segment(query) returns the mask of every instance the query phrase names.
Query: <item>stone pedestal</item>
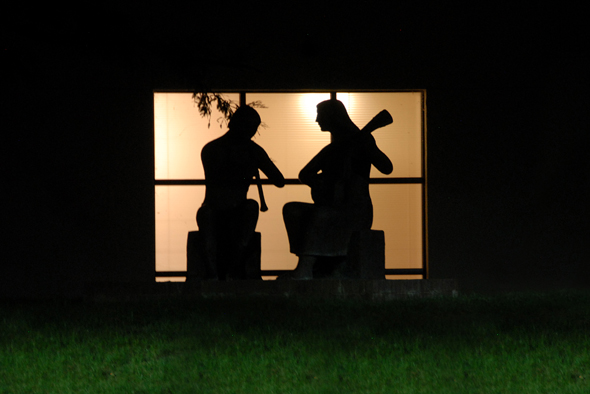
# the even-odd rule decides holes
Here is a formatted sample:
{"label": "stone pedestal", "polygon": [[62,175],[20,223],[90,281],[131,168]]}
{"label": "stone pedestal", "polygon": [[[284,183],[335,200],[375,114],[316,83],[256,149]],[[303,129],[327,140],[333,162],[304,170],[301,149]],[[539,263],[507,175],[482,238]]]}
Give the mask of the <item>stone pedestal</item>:
{"label": "stone pedestal", "polygon": [[350,278],[367,279],[385,279],[385,249],[384,232],[380,230],[362,230],[352,234],[349,244],[349,249],[346,261],[346,276]]}
{"label": "stone pedestal", "polygon": [[347,256],[324,257],[319,257],[314,267],[313,275],[314,279],[385,279],[385,249],[384,232],[380,230],[362,230],[352,234],[348,246],[348,252]]}
{"label": "stone pedestal", "polygon": [[[212,274],[208,268],[209,265],[206,257],[204,241],[199,231],[192,231],[188,233],[187,246],[187,281],[210,279]],[[244,251],[240,265],[244,269],[239,279],[261,279],[261,233],[255,232],[250,242]],[[218,258],[217,265],[217,271],[220,279],[224,281],[229,263],[228,258],[229,254],[228,246],[221,243],[218,248],[217,254]]]}
{"label": "stone pedestal", "polygon": [[127,283],[123,282],[97,283],[88,284],[85,292],[87,300],[100,301],[123,301],[176,300],[192,300],[196,301],[204,299],[217,298],[241,299],[247,297],[275,299],[302,299],[325,300],[346,300],[387,301],[397,299],[441,297],[455,297],[459,294],[456,279],[410,280],[393,280],[343,279],[345,280],[267,281],[250,280],[225,282],[215,281],[194,281],[190,283],[178,282],[147,282]]}

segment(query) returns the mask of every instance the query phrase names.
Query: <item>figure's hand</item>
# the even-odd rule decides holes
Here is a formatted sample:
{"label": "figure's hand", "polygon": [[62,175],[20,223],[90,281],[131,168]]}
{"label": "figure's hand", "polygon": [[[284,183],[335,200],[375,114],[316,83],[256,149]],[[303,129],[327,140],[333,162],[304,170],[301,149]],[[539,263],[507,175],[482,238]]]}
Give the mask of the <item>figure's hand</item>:
{"label": "figure's hand", "polygon": [[256,162],[258,167],[254,170],[258,173],[258,168],[262,171],[273,184],[281,189],[285,184],[285,180],[283,175],[276,165],[272,161],[266,152],[262,148],[257,145],[255,145]]}
{"label": "figure's hand", "polygon": [[313,187],[312,185],[316,180],[324,165],[326,161],[330,156],[331,149],[330,144],[321,150],[299,173],[298,177],[301,182],[311,187]]}

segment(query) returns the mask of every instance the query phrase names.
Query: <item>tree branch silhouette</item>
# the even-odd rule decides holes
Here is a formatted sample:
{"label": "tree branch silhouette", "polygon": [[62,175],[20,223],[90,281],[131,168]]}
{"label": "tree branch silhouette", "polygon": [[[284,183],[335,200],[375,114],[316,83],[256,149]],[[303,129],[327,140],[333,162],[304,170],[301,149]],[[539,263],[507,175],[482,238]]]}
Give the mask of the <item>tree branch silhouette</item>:
{"label": "tree branch silhouette", "polygon": [[[200,116],[208,118],[208,128],[210,127],[212,111],[215,107],[224,117],[216,119],[220,126],[220,128],[227,124],[239,106],[239,103],[228,98],[224,94],[205,91],[195,91],[192,96],[193,99],[197,106]],[[259,100],[245,104],[254,108],[268,108]],[[263,128],[267,126],[263,123],[261,125]]]}

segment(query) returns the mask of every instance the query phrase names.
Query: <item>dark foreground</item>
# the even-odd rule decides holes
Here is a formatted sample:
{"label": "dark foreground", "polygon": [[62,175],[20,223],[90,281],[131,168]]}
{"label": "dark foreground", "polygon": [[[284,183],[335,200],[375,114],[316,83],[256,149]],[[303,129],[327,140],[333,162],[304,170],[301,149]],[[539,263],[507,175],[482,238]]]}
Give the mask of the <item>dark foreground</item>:
{"label": "dark foreground", "polygon": [[82,301],[0,302],[0,393],[208,393],[306,393],[329,392],[412,393],[587,393],[590,389],[590,292],[562,292],[547,294],[527,294],[492,297],[453,297],[409,298],[386,301],[238,297],[185,299],[163,298],[144,301]]}

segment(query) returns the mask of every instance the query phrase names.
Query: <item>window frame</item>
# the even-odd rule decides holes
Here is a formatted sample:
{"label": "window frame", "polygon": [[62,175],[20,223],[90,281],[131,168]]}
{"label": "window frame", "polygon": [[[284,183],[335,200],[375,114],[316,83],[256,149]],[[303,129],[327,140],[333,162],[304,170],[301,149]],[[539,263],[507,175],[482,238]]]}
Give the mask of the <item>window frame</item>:
{"label": "window frame", "polygon": [[[374,177],[370,178],[369,184],[422,184],[422,224],[422,268],[385,268],[385,275],[422,275],[423,279],[428,279],[429,275],[428,242],[428,220],[427,159],[427,122],[426,99],[426,89],[350,89],[328,90],[268,89],[249,89],[245,90],[235,89],[215,89],[214,93],[231,94],[240,94],[240,104],[247,101],[247,94],[252,93],[330,93],[331,98],[337,98],[339,93],[421,93],[421,177]],[[154,173],[154,191],[157,186],[205,186],[205,179],[156,179]],[[186,271],[159,271],[155,270],[155,278],[174,277],[186,277]],[[185,89],[154,89],[152,94],[163,93],[193,93],[195,90]],[[262,276],[276,276],[286,270],[262,270]],[[285,185],[301,185],[299,179],[289,178],[285,180]],[[270,181],[266,179],[261,179],[262,185],[271,185]],[[152,130],[152,141],[155,135],[155,130]],[[251,185],[255,185],[256,181],[252,180]],[[155,158],[151,168],[155,167]],[[155,249],[154,251],[154,269],[155,265]]]}

